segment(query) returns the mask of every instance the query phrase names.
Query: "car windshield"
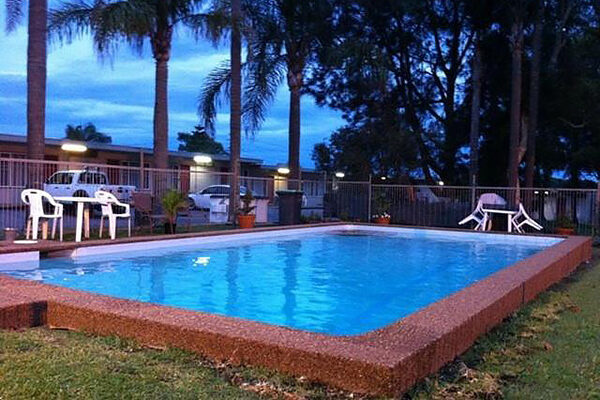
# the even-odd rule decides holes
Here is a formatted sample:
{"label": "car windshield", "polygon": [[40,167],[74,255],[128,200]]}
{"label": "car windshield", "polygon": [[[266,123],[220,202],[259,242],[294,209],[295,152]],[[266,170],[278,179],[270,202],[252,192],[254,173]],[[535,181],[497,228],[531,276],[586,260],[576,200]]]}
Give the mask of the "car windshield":
{"label": "car windshield", "polygon": [[67,185],[72,184],[73,178],[74,173],[61,172],[57,173],[56,173],[49,178],[47,179],[46,183],[49,184],[63,184]]}
{"label": "car windshield", "polygon": [[[211,186],[213,187],[208,187],[202,190],[200,193],[204,195],[229,195],[230,191],[230,187],[228,186]],[[246,187],[242,186],[240,186],[240,194],[241,196],[245,195],[246,191]]]}

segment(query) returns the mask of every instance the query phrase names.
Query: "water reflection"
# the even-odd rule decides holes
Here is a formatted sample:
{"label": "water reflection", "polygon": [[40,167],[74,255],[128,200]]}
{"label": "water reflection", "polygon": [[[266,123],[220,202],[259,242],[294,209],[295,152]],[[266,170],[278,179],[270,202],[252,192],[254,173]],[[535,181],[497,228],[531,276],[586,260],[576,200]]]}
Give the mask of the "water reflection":
{"label": "water reflection", "polygon": [[282,309],[286,325],[291,326],[295,325],[296,296],[297,286],[297,271],[299,263],[299,258],[301,257],[302,243],[300,240],[291,240],[289,241],[277,243],[277,250],[284,261],[283,265],[284,279],[284,285],[282,289],[282,292],[284,296],[284,301]]}
{"label": "water reflection", "polygon": [[225,275],[225,280],[227,283],[227,293],[225,309],[226,314],[235,315],[237,314],[237,308],[239,305],[238,271],[240,260],[240,248],[230,248],[227,252],[227,261]]}
{"label": "water reflection", "polygon": [[150,289],[149,298],[151,302],[157,303],[161,303],[165,300],[164,282],[165,268],[166,266],[164,260],[154,258],[149,261],[150,263]]}

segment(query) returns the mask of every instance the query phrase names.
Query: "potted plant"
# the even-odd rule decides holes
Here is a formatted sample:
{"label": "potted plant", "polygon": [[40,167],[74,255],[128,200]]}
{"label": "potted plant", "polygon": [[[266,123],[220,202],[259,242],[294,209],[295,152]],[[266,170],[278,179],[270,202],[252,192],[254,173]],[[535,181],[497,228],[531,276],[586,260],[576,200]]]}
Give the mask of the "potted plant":
{"label": "potted plant", "polygon": [[245,229],[253,228],[255,225],[255,214],[251,214],[256,207],[250,204],[255,200],[252,194],[252,191],[248,189],[242,198],[242,205],[238,212],[238,223],[240,228]]}
{"label": "potted plant", "polygon": [[389,209],[391,208],[391,204],[387,198],[384,193],[378,193],[374,198],[374,209],[375,213],[372,217],[375,223],[380,224],[390,224],[391,219],[391,215],[389,213]]}
{"label": "potted plant", "polygon": [[386,212],[382,213],[373,215],[373,220],[374,218],[375,223],[379,224],[383,224],[385,225],[390,224],[391,219],[391,215]]}
{"label": "potted plant", "polygon": [[567,216],[561,215],[557,220],[557,222],[556,233],[560,235],[571,235],[575,234],[575,232],[576,224]]}
{"label": "potted plant", "polygon": [[164,214],[165,214],[166,220],[164,225],[164,229],[166,234],[174,234],[176,231],[176,224],[177,216],[179,211],[185,209],[188,205],[186,198],[183,194],[175,190],[170,190],[166,192],[161,201]]}

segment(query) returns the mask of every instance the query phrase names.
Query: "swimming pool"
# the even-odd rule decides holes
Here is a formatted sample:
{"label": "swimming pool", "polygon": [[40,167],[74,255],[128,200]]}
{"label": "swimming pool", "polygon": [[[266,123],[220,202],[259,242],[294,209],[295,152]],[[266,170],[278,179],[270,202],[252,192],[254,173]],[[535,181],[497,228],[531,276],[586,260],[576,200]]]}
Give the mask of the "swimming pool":
{"label": "swimming pool", "polygon": [[334,226],[264,234],[250,234],[85,248],[72,258],[43,259],[36,263],[12,264],[3,268],[1,272],[14,276],[96,293],[224,315],[332,335],[356,335],[383,327],[458,291],[500,270],[561,241],[557,238],[513,236],[400,228],[382,228],[370,226]]}

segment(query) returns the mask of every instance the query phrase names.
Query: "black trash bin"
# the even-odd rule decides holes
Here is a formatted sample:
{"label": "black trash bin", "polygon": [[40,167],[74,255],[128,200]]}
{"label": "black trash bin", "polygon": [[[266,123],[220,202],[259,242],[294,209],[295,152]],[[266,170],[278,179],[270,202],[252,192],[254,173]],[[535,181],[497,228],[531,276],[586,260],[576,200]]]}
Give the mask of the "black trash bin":
{"label": "black trash bin", "polygon": [[303,192],[298,190],[282,190],[276,192],[279,198],[279,225],[291,225],[300,224]]}

